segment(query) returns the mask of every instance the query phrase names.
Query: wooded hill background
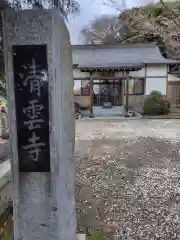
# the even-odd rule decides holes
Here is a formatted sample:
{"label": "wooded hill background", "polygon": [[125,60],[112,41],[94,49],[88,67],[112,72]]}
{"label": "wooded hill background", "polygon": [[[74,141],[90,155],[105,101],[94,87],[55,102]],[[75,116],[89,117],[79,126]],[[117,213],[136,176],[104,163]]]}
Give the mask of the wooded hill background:
{"label": "wooded hill background", "polygon": [[134,8],[120,12],[118,17],[105,15],[93,21],[90,25],[85,27],[82,31],[83,36],[84,35],[86,43],[98,44],[105,43],[105,44],[112,43],[119,43],[123,44],[128,43],[138,43],[157,42],[164,57],[174,59],[180,59],[180,2],[176,1],[165,3],[161,1],[155,4],[148,4],[142,7]]}

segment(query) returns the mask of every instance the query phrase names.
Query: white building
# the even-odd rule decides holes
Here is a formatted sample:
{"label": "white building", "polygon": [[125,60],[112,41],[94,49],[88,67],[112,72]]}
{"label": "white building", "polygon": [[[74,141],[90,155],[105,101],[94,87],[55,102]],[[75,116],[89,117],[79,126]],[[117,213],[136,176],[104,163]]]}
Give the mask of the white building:
{"label": "white building", "polygon": [[96,116],[101,115],[117,115],[121,114],[126,102],[126,76],[129,75],[129,106],[137,109],[141,108],[143,100],[151,91],[155,90],[160,91],[165,98],[170,101],[173,107],[180,107],[180,79],[175,72],[170,72],[171,69],[180,65],[180,61],[165,59],[162,55],[156,43],[149,43],[147,44],[128,44],[122,45],[118,44],[108,45],[73,45],[73,64],[74,68],[73,72],[74,78],[74,86],[75,102],[79,103],[80,106],[88,110],[92,114]]}

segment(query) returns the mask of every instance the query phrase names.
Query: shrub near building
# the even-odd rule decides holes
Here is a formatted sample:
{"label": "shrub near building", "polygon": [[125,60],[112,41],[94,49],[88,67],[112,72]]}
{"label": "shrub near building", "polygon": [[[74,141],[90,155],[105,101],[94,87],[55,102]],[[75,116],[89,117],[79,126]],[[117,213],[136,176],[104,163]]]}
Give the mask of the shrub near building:
{"label": "shrub near building", "polygon": [[152,115],[167,114],[169,113],[170,105],[170,103],[162,98],[162,94],[160,92],[156,91],[152,91],[149,96],[145,99],[143,106],[143,114],[146,115]]}

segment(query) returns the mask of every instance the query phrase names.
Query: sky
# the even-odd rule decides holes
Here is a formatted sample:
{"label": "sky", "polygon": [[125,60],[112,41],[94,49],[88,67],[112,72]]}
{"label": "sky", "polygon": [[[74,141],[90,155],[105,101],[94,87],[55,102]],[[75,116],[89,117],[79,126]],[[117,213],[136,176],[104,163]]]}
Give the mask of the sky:
{"label": "sky", "polygon": [[[83,44],[83,38],[80,33],[81,29],[92,21],[98,17],[99,17],[104,14],[117,14],[117,12],[114,8],[107,6],[105,6],[102,2],[102,0],[79,0],[78,2],[80,3],[81,9],[80,13],[69,16],[69,19],[67,24],[70,33],[71,41],[72,44]],[[126,7],[129,8],[141,5],[148,2],[148,0],[126,0]]]}

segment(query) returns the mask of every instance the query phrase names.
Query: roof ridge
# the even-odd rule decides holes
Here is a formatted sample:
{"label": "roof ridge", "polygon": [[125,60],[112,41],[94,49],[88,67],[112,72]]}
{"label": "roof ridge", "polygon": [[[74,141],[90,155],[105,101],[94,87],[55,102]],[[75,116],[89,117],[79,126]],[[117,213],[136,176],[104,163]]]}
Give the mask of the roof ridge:
{"label": "roof ridge", "polygon": [[73,49],[74,48],[80,49],[83,48],[106,48],[104,47],[109,48],[118,48],[116,47],[121,48],[152,48],[157,47],[157,43],[156,42],[152,42],[150,43],[137,43],[131,44],[127,43],[123,44],[114,43],[110,44],[83,44],[71,45]]}

